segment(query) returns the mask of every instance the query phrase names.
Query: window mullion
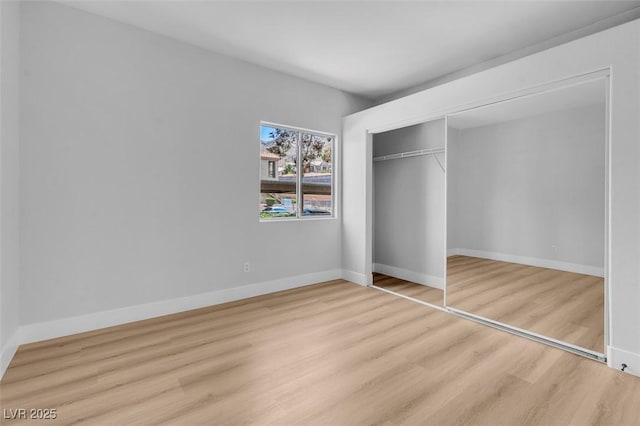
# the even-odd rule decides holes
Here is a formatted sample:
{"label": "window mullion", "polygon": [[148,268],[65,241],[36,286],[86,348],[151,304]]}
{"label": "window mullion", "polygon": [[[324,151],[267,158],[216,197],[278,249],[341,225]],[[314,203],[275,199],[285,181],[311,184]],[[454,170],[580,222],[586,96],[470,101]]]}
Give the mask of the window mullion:
{"label": "window mullion", "polygon": [[297,146],[298,150],[297,155],[297,168],[296,173],[297,177],[296,188],[296,201],[297,199],[296,211],[297,217],[300,218],[303,216],[303,203],[304,205],[302,186],[303,179],[302,154],[302,132],[298,130],[297,135],[298,142]]}

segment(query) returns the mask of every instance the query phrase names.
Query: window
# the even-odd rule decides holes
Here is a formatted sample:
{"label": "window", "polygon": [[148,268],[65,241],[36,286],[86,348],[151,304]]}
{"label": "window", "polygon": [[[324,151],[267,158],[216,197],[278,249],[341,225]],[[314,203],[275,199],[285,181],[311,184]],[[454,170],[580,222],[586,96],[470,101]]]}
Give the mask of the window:
{"label": "window", "polygon": [[334,200],[333,195],[333,164],[335,135],[264,123],[260,127],[260,159],[261,163],[259,213],[261,220],[315,217],[333,217]]}

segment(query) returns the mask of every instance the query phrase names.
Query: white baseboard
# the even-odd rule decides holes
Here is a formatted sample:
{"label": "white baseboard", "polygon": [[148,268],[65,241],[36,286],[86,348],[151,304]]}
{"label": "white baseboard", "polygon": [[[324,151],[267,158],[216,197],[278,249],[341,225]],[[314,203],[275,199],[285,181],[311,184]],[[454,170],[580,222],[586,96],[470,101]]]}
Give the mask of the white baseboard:
{"label": "white baseboard", "polygon": [[623,363],[627,365],[624,372],[640,377],[640,354],[639,354],[608,346],[607,351],[607,365],[612,368],[620,370]]}
{"label": "white baseboard", "polygon": [[439,289],[444,289],[444,277],[439,277],[426,274],[392,266],[378,263],[374,263],[373,268],[374,272],[380,273],[427,286]]}
{"label": "white baseboard", "polygon": [[447,257],[455,255],[460,255],[459,250],[461,249],[453,248],[451,249],[447,249]]}
{"label": "white baseboard", "polygon": [[343,269],[342,272],[341,278],[347,281],[364,286],[368,285],[366,277],[366,275],[364,274],[348,270]]}
{"label": "white baseboard", "polygon": [[21,326],[19,330],[20,344],[30,343],[132,322],[199,308],[261,295],[341,278],[343,272],[339,269],[301,275],[214,291],[195,295],[132,306],[89,314]]}
{"label": "white baseboard", "polygon": [[455,248],[447,250],[447,256],[458,255],[468,256],[507,262],[552,269],[589,275],[600,277],[604,277],[604,268],[572,263],[546,259],[522,256],[500,253],[460,248]]}
{"label": "white baseboard", "polygon": [[0,381],[4,374],[17,350],[20,344],[21,337],[20,336],[20,329],[18,328],[9,339],[7,343],[1,348],[0,357]]}

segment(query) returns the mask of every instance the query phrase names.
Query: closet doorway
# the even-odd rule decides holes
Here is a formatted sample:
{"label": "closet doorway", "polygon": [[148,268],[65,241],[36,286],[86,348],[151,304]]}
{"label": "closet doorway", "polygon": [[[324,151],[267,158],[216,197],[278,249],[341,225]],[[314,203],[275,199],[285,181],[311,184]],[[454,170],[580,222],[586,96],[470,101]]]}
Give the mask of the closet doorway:
{"label": "closet doorway", "polygon": [[446,260],[445,255],[445,119],[439,119],[372,135],[373,137],[373,286],[391,293],[439,308],[445,308],[444,288]]}

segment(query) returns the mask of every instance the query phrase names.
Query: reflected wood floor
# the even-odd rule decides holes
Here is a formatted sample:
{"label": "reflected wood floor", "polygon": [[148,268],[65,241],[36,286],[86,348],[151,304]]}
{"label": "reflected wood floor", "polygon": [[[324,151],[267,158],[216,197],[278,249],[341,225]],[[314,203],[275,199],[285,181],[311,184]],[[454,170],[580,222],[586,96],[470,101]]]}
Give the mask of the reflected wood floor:
{"label": "reflected wood floor", "polygon": [[32,424],[149,425],[253,424],[266,425],[368,425],[373,424],[476,425],[633,425],[640,419],[640,379],[607,367],[602,364],[373,289],[339,280],[225,304],[28,345],[20,347],[0,385],[2,408],[56,408],[59,416],[53,421],[32,421]]}
{"label": "reflected wood floor", "polygon": [[373,273],[373,279],[375,285],[398,293],[407,296],[439,306],[444,306],[444,291],[439,289],[423,285],[378,273]]}
{"label": "reflected wood floor", "polygon": [[464,256],[449,256],[448,260],[447,273],[447,302],[448,306],[566,342],[585,348],[604,353],[604,279],[599,277],[525,265]]}

